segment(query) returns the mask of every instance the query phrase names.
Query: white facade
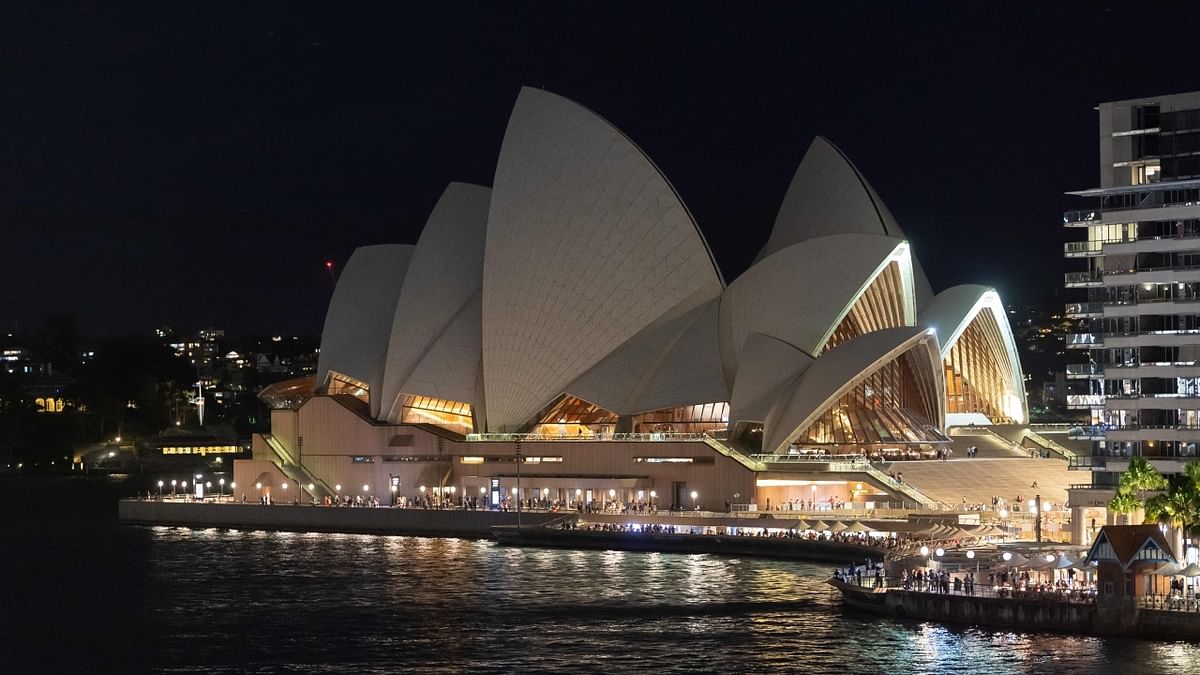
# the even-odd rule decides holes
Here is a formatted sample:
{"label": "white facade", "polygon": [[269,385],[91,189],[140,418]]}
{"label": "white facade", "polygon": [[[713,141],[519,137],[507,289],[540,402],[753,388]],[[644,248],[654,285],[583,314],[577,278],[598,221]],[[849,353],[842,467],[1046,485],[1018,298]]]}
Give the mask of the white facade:
{"label": "white facade", "polygon": [[[838,149],[818,137],[800,164],[760,259],[727,289],[696,223],[667,180],[636,145],[600,117],[573,102],[540,90],[520,91],[502,144],[493,188],[451,183],[434,209],[416,247],[368,247],[356,252],[339,283],[325,326],[318,387],[330,370],[368,385],[372,421],[438,425],[439,415],[454,417],[454,432],[524,432],[539,424],[564,423],[568,411],[606,424],[605,431],[631,429],[637,415],[663,430],[696,423],[746,432],[761,453],[783,452],[800,437],[841,398],[864,386],[856,442],[929,444],[946,440],[931,430],[944,425],[947,407],[944,367],[961,389],[975,371],[951,368],[960,334],[972,335],[972,351],[987,354],[989,387],[971,381],[970,393],[1004,391],[1014,400],[993,404],[1023,422],[1025,405],[1013,339],[994,290],[959,286],[933,299],[908,242],[881,199]],[[862,419],[873,414],[901,430],[875,439]],[[845,431],[834,425],[820,436],[832,444],[847,444]],[[590,421],[568,421],[582,438]],[[420,398],[422,414],[404,417]],[[903,400],[912,402],[912,410],[891,410]],[[977,326],[980,315],[990,317],[985,331]]]}
{"label": "white facade", "polygon": [[1085,437],[1096,439],[1092,457],[1079,465],[1091,469],[1095,488],[1112,490],[1131,456],[1142,455],[1167,474],[1180,471],[1185,462],[1196,457],[1200,446],[1200,278],[1196,270],[1200,255],[1200,91],[1149,98],[1103,103],[1099,107],[1100,188],[1068,193],[1089,199],[1092,207],[1064,214],[1064,226],[1086,232],[1086,240],[1067,242],[1064,254],[1084,269],[1066,274],[1066,287],[1083,289],[1087,301],[1067,305],[1067,315],[1080,320],[1078,332],[1068,335],[1068,348],[1078,350],[1079,362],[1067,365],[1067,378],[1088,380],[1089,394],[1068,396],[1069,406],[1091,410],[1092,426],[1081,430]]}

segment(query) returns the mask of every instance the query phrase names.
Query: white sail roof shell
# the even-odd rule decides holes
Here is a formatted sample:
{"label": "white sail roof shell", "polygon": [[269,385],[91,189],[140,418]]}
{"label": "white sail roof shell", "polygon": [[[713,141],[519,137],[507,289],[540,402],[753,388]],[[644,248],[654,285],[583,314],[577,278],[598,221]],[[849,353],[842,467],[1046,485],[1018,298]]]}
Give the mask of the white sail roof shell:
{"label": "white sail roof shell", "polygon": [[[382,389],[379,393],[383,415],[396,419],[400,394],[420,394],[445,398],[429,391],[414,391],[415,384],[410,384],[415,371],[455,319],[464,313],[473,299],[478,314],[478,299],[482,282],[483,255],[490,195],[489,188],[463,183],[450,183],[432,211],[421,234],[391,319],[391,329]],[[441,362],[448,372],[461,373],[467,369],[478,370],[479,337],[474,340],[474,361],[468,364],[459,360],[452,363]],[[441,348],[441,359],[469,352],[459,344],[454,349]],[[458,334],[455,338],[460,342],[466,337]],[[479,319],[474,317],[474,325],[479,326]],[[471,399],[451,399],[469,402]]]}
{"label": "white sail roof shell", "polygon": [[963,332],[981,312],[991,312],[998,328],[1003,342],[1005,360],[1013,366],[1008,374],[1011,389],[1019,398],[1020,415],[1012,415],[1020,424],[1028,420],[1028,407],[1024,386],[1024,378],[1018,350],[1005,308],[997,291],[984,285],[967,284],[952,287],[935,296],[932,301],[921,313],[918,320],[920,326],[934,331],[939,340],[941,357],[945,359]]}
{"label": "white sail roof shell", "polygon": [[935,398],[939,407],[936,418],[929,421],[940,429],[945,423],[945,386],[937,340],[931,331],[915,327],[902,327],[881,330],[856,337],[834,348],[809,365],[796,380],[789,393],[771,410],[764,426],[763,453],[785,452],[792,437],[807,427],[830,405],[867,375],[911,349],[917,348],[923,351],[935,376],[931,378],[938,390]]}
{"label": "white sail roof shell", "polygon": [[395,309],[415,248],[410,245],[376,245],[356,248],[344,268],[336,285],[327,313],[322,334],[316,381],[319,386],[325,386],[330,371],[335,371],[366,383],[370,386],[370,408],[373,417],[379,417],[385,363]]}
{"label": "white sail roof shell", "polygon": [[728,287],[721,301],[720,320],[720,347],[727,380],[732,383],[739,366],[742,347],[751,333],[759,333],[779,340],[811,356],[818,355],[832,332],[875,278],[893,261],[899,262],[904,290],[905,313],[910,323],[915,320],[915,302],[910,251],[904,240],[874,234],[853,233],[822,236],[791,245],[756,263]]}
{"label": "white sail roof shell", "polygon": [[492,430],[516,429],[593,366],[666,313],[694,308],[720,295],[723,285],[705,241],[672,187],[648,158],[630,140],[598,116],[568,99],[525,87],[519,95],[506,130],[495,175],[484,260],[482,318],[483,365],[488,424]]}
{"label": "white sail roof shell", "polygon": [[[878,194],[841,150],[823,137],[817,136],[812,142],[794,175],[779,211],[770,237],[756,259],[761,260],[794,244],[825,235],[851,233],[873,234],[905,239],[905,235]],[[918,309],[922,307],[932,298],[932,290],[918,261],[914,260],[914,279]]]}

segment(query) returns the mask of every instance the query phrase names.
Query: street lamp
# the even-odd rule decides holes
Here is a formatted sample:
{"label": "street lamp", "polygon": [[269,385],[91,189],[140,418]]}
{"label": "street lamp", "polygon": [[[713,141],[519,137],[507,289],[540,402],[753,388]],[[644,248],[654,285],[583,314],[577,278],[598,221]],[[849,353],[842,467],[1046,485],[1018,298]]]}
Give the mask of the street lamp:
{"label": "street lamp", "polygon": [[365,493],[369,492],[369,485],[365,484],[362,487],[363,492]]}
{"label": "street lamp", "polygon": [[923,545],[920,549],[919,551],[921,555],[922,556],[926,557],[928,556],[930,551],[928,547]]}
{"label": "street lamp", "polygon": [[163,481],[159,480],[157,483],[159,497],[161,498],[162,493]]}
{"label": "street lamp", "polygon": [[262,502],[263,498],[262,488],[263,486],[261,482],[256,482],[255,487],[256,485],[256,487],[260,493],[260,503]]}
{"label": "street lamp", "polygon": [[176,495],[176,488],[177,482],[176,478],[171,480],[172,492],[172,496],[175,497]]}
{"label": "street lamp", "polygon": [[943,548],[940,547],[935,550],[935,556],[940,558],[940,557],[944,556],[945,552]]}
{"label": "street lamp", "polygon": [[697,501],[698,496],[698,492],[696,491],[692,491],[691,493],[691,497],[693,500],[693,505],[694,509],[698,508]]}
{"label": "street lamp", "polygon": [[219,486],[219,496],[223,497],[224,495],[223,491],[224,489],[225,480],[226,479],[222,478],[218,480]]}

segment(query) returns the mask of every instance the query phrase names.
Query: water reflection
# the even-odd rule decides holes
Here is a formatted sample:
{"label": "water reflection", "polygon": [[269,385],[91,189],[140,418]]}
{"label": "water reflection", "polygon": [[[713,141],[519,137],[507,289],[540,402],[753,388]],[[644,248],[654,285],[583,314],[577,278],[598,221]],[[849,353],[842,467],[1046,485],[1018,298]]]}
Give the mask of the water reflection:
{"label": "water reflection", "polygon": [[714,556],[506,548],[484,541],[355,535],[298,535],[146,528],[137,530],[152,549],[148,570],[153,634],[145,641],[153,659],[181,671],[274,670],[289,662],[297,672],[393,672],[397,670],[590,670],[879,672],[1146,672],[1146,666],[1184,673],[1200,661],[1197,645],[1104,640],[1041,634],[1001,633],[929,623],[899,622],[843,610],[823,582],[826,566]]}

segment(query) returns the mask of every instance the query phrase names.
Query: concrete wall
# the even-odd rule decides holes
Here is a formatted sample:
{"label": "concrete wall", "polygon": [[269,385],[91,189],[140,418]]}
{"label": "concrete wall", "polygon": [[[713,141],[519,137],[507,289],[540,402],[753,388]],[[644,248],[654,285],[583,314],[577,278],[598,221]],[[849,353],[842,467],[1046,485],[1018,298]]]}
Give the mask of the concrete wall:
{"label": "concrete wall", "polygon": [[897,598],[888,598],[898,616],[908,616],[931,620],[977,624],[981,625],[1018,627],[1024,630],[1078,631],[1091,629],[1096,610],[1095,605],[1029,601],[1025,602],[992,598],[913,592],[894,592]]}
{"label": "concrete wall", "polygon": [[[119,503],[118,514],[120,521],[137,524],[176,525],[202,527],[229,527],[255,529],[450,536],[485,538],[490,536],[490,527],[494,525],[516,525],[516,512],[432,510],[380,508],[344,508],[278,505],[268,507],[252,504],[170,502],[124,500]],[[561,514],[523,513],[521,517],[523,525],[539,525],[561,517]]]}
{"label": "concrete wall", "polygon": [[[507,492],[515,485],[516,464],[512,461],[464,464],[461,457],[514,457],[515,442],[457,442],[418,427],[377,423],[359,416],[332,398],[318,396],[309,400],[298,413],[273,414],[273,422],[283,422],[282,432],[304,438],[303,465],[313,476],[324,481],[332,489],[340,483],[344,494],[372,494],[389,504],[392,477],[400,481],[399,495],[417,497],[420,487],[455,486],[457,496],[470,489],[473,496],[494,477]],[[623,499],[635,498],[640,489],[648,500],[651,490],[657,492],[656,504],[664,508],[671,506],[672,483],[685,482],[683,507],[693,508],[690,492],[698,492],[697,506],[720,511],[727,502],[751,502],[755,493],[754,473],[701,442],[633,442],[527,441],[520,444],[523,457],[562,457],[562,462],[522,463],[522,492],[529,498],[534,489],[550,488],[572,496],[576,489],[605,493],[610,489],[624,490]],[[238,493],[245,491],[250,501],[258,501],[251,489],[255,477],[269,468],[259,461],[270,455],[263,453],[251,464],[242,459],[234,463]],[[637,457],[696,457],[712,463],[651,463],[635,461]],[[386,461],[390,458],[421,458],[417,461]],[[354,462],[354,456],[370,458],[370,462]],[[278,502],[282,499],[277,491],[273,496]]]}

